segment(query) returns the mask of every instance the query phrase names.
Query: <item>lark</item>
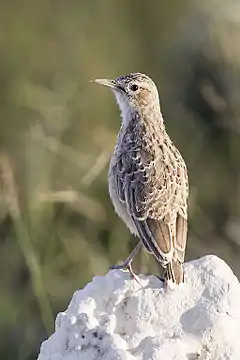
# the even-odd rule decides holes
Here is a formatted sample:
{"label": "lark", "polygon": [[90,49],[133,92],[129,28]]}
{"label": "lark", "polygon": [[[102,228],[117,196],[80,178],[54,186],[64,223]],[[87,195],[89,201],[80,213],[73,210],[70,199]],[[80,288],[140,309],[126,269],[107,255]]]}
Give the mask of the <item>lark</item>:
{"label": "lark", "polygon": [[111,267],[121,269],[128,268],[133,276],[131,265],[133,259],[143,245],[148,252],[154,255],[158,262],[166,269],[165,274],[166,279],[178,284],[182,283],[184,278],[182,265],[184,261],[186,245],[188,224],[187,203],[189,189],[188,182],[187,168],[182,156],[167,134],[160,106],[159,94],[155,83],[147,76],[141,73],[131,73],[112,80],[104,79],[96,79],[95,82],[109,87],[114,93],[121,112],[122,121],[115,148],[111,158],[108,179],[110,196],[116,212],[125,223],[131,232],[140,239],[137,245],[125,261],[121,264]]}

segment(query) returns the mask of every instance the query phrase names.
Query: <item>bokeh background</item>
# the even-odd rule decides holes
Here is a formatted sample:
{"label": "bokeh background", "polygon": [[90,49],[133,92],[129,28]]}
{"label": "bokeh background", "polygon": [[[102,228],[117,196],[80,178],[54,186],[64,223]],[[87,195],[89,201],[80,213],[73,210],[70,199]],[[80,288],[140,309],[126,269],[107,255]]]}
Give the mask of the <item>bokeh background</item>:
{"label": "bokeh background", "polygon": [[[85,285],[93,276],[106,273],[109,265],[124,259],[136,242],[114,212],[108,196],[107,177],[109,159],[120,124],[119,112],[112,94],[106,89],[93,84],[88,81],[98,77],[115,77],[130,72],[145,72],[155,80],[160,90],[162,107],[168,132],[184,156],[188,166],[191,189],[189,203],[189,229],[187,259],[197,258],[211,252],[226,260],[238,277],[240,273],[239,251],[240,247],[240,98],[240,1],[208,0],[170,0],[166,1],[112,0],[93,1],[81,0],[2,0],[0,4],[0,309],[0,359],[36,360],[41,342],[53,332],[56,313],[65,309],[74,291]],[[143,252],[135,261],[135,270],[146,274],[158,271],[154,259]]]}

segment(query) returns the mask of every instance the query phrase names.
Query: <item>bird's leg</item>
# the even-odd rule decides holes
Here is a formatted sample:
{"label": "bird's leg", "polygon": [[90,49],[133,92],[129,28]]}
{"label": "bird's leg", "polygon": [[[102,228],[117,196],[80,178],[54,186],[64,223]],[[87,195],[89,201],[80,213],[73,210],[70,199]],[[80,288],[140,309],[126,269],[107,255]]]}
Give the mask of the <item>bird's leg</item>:
{"label": "bird's leg", "polygon": [[129,272],[132,279],[136,279],[134,272],[132,270],[131,264],[133,260],[133,259],[137,253],[138,253],[142,246],[142,242],[140,240],[139,242],[127,258],[123,263],[116,265],[114,265],[110,266],[110,269],[128,269]]}

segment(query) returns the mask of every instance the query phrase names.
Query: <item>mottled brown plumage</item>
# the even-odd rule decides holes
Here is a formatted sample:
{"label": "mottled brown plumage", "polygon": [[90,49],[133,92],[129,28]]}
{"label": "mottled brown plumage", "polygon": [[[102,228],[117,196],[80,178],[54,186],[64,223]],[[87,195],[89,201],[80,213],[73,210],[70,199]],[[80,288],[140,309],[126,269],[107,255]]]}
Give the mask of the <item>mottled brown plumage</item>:
{"label": "mottled brown plumage", "polygon": [[[187,213],[188,181],[186,165],[179,151],[174,145],[166,132],[160,108],[158,92],[154,82],[144,74],[136,73],[119,77],[115,80],[96,80],[96,82],[106,85],[112,88],[116,96],[122,115],[122,123],[114,152],[112,156],[109,171],[109,193],[116,211],[126,224],[132,233],[138,236],[148,252],[152,253],[167,271],[167,278],[176,283],[181,283],[183,279],[182,265],[185,253],[187,233]],[[142,245],[138,244],[134,251],[123,264],[115,266],[119,268],[130,266],[132,259]]]}

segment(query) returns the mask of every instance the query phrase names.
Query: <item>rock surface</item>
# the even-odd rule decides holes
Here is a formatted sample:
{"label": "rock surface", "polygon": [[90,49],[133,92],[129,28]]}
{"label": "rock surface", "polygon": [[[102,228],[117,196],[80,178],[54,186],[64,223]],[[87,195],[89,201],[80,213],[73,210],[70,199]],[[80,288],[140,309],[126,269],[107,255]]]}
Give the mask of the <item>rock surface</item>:
{"label": "rock surface", "polygon": [[200,259],[185,264],[185,283],[174,289],[164,287],[163,283],[154,276],[139,276],[140,286],[136,280],[130,280],[127,272],[116,270],[111,271],[105,276],[97,276],[84,288],[75,293],[66,311],[58,314],[56,321],[56,329],[54,334],[42,344],[38,360],[162,360],[240,360],[240,352],[239,328],[240,320],[240,287],[239,282],[225,262],[215,256],[206,256]]}

